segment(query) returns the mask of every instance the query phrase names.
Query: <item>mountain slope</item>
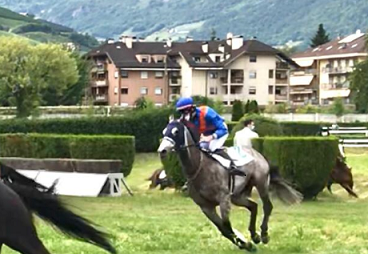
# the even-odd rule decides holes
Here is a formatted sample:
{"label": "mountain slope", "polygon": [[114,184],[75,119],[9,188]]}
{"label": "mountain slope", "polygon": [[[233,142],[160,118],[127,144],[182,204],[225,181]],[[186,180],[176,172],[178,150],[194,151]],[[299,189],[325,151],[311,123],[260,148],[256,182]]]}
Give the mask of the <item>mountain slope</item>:
{"label": "mountain slope", "polygon": [[116,37],[123,33],[134,34],[140,36],[150,36],[150,39],[169,37],[184,37],[189,34],[201,39],[209,39],[211,28],[215,29],[218,37],[224,37],[229,30],[235,34],[242,34],[247,38],[254,36],[265,42],[273,44],[282,44],[289,40],[308,42],[317,28],[319,23],[324,23],[325,27],[332,37],[353,33],[357,29],[368,30],[368,0],[362,0],[227,0],[126,0],[122,1],[110,0],[66,0],[62,1],[56,0],[0,0],[0,5],[5,6],[17,11],[27,11],[47,20],[66,25],[78,30],[91,33],[99,37]]}
{"label": "mountain slope", "polygon": [[27,38],[33,41],[39,42],[43,42],[64,43],[72,42],[80,47],[82,51],[88,50],[98,45],[98,41],[94,38],[88,35],[80,34],[68,27],[52,23],[48,21],[39,19],[35,19],[32,15],[21,15],[17,13],[11,11],[5,8],[0,8],[0,34],[3,36],[18,36]]}

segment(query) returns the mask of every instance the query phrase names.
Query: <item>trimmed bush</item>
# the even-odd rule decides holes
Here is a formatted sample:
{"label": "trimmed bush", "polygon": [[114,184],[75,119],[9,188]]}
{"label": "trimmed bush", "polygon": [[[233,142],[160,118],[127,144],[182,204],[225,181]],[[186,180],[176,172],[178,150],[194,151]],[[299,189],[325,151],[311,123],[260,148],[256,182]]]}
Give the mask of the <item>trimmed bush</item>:
{"label": "trimmed bush", "polygon": [[329,124],[310,122],[281,122],[280,125],[281,125],[283,130],[283,134],[286,136],[317,136],[323,126],[328,126]]}
{"label": "trimmed bush", "polygon": [[235,121],[239,121],[244,114],[243,107],[243,103],[241,101],[237,100],[235,100],[233,105],[232,112],[232,119],[230,120]]}
{"label": "trimmed bush", "polygon": [[186,180],[185,176],[184,176],[182,168],[178,157],[176,153],[169,153],[166,158],[161,160],[163,166],[167,175],[173,180],[175,188],[179,189],[181,187],[185,184]]}
{"label": "trimmed bush", "polygon": [[96,135],[86,136],[88,135],[67,135],[45,134],[0,134],[0,157],[7,157],[41,158],[64,158],[87,159],[120,159],[122,162],[122,172],[126,177],[130,174],[134,160],[135,154],[134,137],[130,136]]}
{"label": "trimmed bush", "polygon": [[280,174],[285,178],[293,183],[303,194],[307,199],[316,197],[318,193],[322,191],[327,182],[332,169],[335,164],[336,158],[338,154],[338,141],[336,138],[308,137],[307,138],[293,137],[288,138],[282,137],[268,137],[264,139],[261,153],[273,164],[278,166],[280,170]]}
{"label": "trimmed bush", "polygon": [[116,117],[87,117],[79,118],[57,119],[35,119],[31,120],[23,119],[13,119],[0,121],[0,133],[43,133],[66,134],[86,134],[90,135],[101,134],[124,135],[128,135],[135,136],[136,145],[135,145],[138,152],[153,152],[157,150],[159,144],[159,140],[162,136],[162,130],[166,127],[170,113],[172,113],[172,109],[168,108],[159,108],[161,109],[156,109],[140,111],[133,111],[127,112],[124,116]]}
{"label": "trimmed bush", "polygon": [[254,121],[255,125],[255,132],[257,132],[261,137],[266,136],[281,136],[283,133],[281,125],[276,121],[272,119],[261,116],[257,114],[248,114],[241,118],[241,119],[237,125],[233,128],[230,137],[234,137],[236,132],[244,128],[244,124],[243,124],[245,120],[251,119]]}

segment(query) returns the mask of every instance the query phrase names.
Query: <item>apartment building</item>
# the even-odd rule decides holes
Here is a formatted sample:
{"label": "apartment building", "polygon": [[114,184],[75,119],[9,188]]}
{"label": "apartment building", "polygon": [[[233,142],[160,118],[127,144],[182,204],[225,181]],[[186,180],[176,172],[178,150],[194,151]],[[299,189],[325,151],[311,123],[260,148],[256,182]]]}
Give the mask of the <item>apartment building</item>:
{"label": "apartment building", "polygon": [[353,70],[355,64],[364,60],[368,55],[365,46],[365,34],[359,31],[343,38],[338,38],[330,42],[315,48],[293,55],[292,59],[301,67],[292,71],[290,75],[290,100],[294,105],[311,103],[312,104],[328,105],[332,103],[335,98],[343,98],[346,104],[350,104],[352,95],[349,88],[350,84],[348,77]]}
{"label": "apartment building", "polygon": [[242,36],[234,36],[229,33],[225,40],[205,41],[194,41],[189,39],[185,42],[144,42],[131,37],[123,37],[117,42],[111,41],[91,51],[88,55],[95,65],[91,72],[92,77],[91,92],[97,104],[132,106],[135,100],[142,96],[146,96],[159,105],[165,104],[180,96],[200,95],[223,101],[226,105],[231,105],[234,100],[257,100],[258,104],[263,105],[287,102],[289,98],[289,69],[298,67],[294,62],[279,51],[255,39],[245,41]]}

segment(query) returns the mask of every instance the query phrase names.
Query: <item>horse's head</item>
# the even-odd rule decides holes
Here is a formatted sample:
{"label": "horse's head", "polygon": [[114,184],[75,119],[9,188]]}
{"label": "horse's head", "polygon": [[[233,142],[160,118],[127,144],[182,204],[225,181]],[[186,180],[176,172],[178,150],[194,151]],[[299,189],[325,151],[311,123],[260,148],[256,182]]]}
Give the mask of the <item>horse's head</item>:
{"label": "horse's head", "polygon": [[159,154],[162,158],[166,156],[168,152],[169,152],[175,149],[176,150],[185,145],[185,128],[184,124],[178,121],[171,121],[164,130],[163,133],[164,136],[158,149]]}

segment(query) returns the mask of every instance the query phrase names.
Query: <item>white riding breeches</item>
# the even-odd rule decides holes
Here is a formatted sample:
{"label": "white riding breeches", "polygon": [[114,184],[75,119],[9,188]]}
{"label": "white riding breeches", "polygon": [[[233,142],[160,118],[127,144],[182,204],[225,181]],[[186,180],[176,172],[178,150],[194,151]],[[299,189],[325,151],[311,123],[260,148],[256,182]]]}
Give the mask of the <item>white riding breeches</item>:
{"label": "white riding breeches", "polygon": [[222,137],[221,138],[212,140],[209,144],[209,150],[213,152],[214,151],[222,147],[223,147],[223,146],[229,135],[230,134],[227,134]]}

